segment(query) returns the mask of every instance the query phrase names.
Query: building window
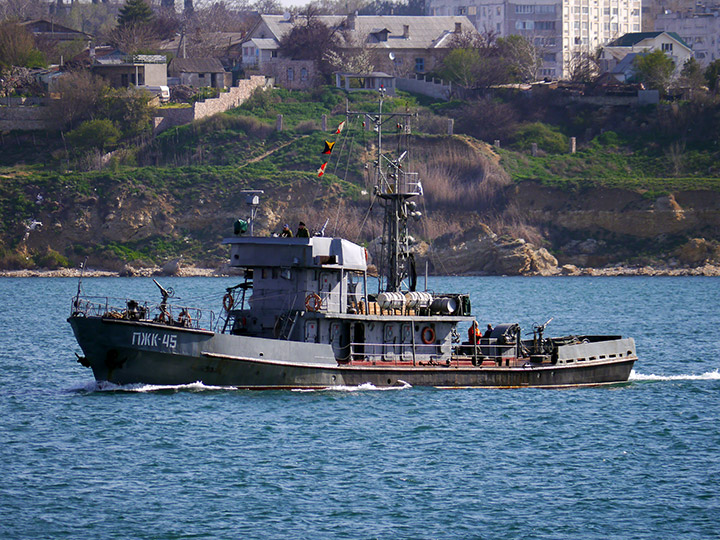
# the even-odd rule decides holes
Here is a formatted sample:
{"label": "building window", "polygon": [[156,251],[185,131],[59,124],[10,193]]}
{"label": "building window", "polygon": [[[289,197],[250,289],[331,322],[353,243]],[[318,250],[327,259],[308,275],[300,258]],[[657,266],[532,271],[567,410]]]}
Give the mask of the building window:
{"label": "building window", "polygon": [[640,25],[638,24],[633,24],[633,31],[635,32],[639,32],[640,30]]}
{"label": "building window", "polygon": [[548,54],[544,54],[542,58],[544,62],[555,62],[556,58],[556,57],[555,53],[546,53]]}
{"label": "building window", "polygon": [[535,24],[535,28],[538,30],[555,30],[555,21],[537,21]]}
{"label": "building window", "polygon": [[534,21],[530,20],[522,21],[518,20],[515,24],[515,28],[518,30],[532,30],[534,27]]}
{"label": "building window", "polygon": [[469,6],[468,9],[468,14],[471,15],[477,15],[477,6]]}
{"label": "building window", "polygon": [[661,47],[663,52],[672,52],[673,50],[673,44],[671,43],[663,43]]}
{"label": "building window", "polygon": [[308,71],[305,67],[301,68],[301,81],[307,81],[308,77]]}
{"label": "building window", "polygon": [[287,80],[289,81],[293,81],[294,79],[294,73],[293,68],[287,68]]}
{"label": "building window", "polygon": [[271,58],[277,58],[278,54],[279,53],[275,50],[274,50],[272,51],[271,52]]}
{"label": "building window", "polygon": [[415,61],[415,71],[418,72],[424,72],[424,58],[416,58]]}
{"label": "building window", "polygon": [[519,4],[515,6],[515,13],[520,14],[526,14],[533,13],[533,5],[525,5]]}
{"label": "building window", "polygon": [[203,73],[199,73],[198,75],[200,79],[204,79],[205,78],[205,74]]}

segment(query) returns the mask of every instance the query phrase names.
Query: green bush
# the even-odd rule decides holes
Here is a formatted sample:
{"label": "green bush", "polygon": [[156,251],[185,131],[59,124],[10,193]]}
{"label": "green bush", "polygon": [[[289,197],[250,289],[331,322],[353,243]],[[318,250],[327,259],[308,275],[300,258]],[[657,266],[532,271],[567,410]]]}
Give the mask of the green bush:
{"label": "green bush", "polygon": [[32,259],[20,253],[13,251],[2,249],[0,249],[0,269],[11,270],[19,270],[31,268],[33,264]]}
{"label": "green bush", "polygon": [[616,132],[612,131],[607,131],[595,137],[596,141],[603,146],[612,148],[616,148],[620,146],[620,138]]}
{"label": "green bush", "polygon": [[562,153],[567,152],[569,145],[569,141],[567,137],[556,128],[540,122],[521,125],[516,131],[513,137],[512,146],[520,150],[527,151],[531,149],[532,143],[537,143],[539,149],[548,153]]}
{"label": "green bush", "polygon": [[72,266],[69,260],[58,252],[53,249],[48,247],[45,252],[34,256],[34,261],[38,267],[50,269],[65,268]]}
{"label": "green bush", "polygon": [[115,146],[120,136],[120,132],[113,122],[107,119],[98,119],[84,122],[76,129],[67,134],[67,139],[76,151],[83,151],[95,148],[103,150],[107,148]]}

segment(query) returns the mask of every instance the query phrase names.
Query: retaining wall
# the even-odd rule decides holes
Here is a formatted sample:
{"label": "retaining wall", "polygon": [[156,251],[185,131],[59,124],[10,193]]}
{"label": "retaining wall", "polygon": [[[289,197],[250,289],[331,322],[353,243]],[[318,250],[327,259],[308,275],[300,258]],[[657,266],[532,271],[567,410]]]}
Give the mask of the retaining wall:
{"label": "retaining wall", "polygon": [[238,106],[248,99],[255,89],[266,85],[266,78],[262,76],[252,76],[248,79],[238,80],[238,86],[229,88],[229,92],[222,92],[218,98],[213,98],[194,103],[191,107],[172,109],[162,109],[158,111],[159,116],[155,118],[154,133],[159,133],[172,127],[186,124],[199,119],[219,113]]}
{"label": "retaining wall", "polygon": [[430,81],[424,78],[420,79],[414,78],[398,78],[396,80],[396,88],[400,90],[416,93],[439,99],[449,100],[452,90],[452,86],[450,82],[446,83],[442,80],[433,78]]}
{"label": "retaining wall", "polygon": [[20,130],[24,131],[39,130],[55,130],[60,129],[60,122],[53,117],[51,107],[43,106],[29,106],[22,105],[18,106],[0,106],[0,131],[5,131]]}

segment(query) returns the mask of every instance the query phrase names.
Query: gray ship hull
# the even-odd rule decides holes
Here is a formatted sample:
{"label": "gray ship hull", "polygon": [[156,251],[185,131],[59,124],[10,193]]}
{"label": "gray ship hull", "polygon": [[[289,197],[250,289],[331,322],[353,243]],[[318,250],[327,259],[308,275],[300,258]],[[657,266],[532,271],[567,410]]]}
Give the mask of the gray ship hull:
{"label": "gray ship hull", "polygon": [[[167,325],[92,317],[70,317],[68,320],[85,355],[80,361],[92,368],[96,380],[123,385],[137,383],[167,385],[189,384],[199,381],[206,385],[256,389],[325,388],[337,386],[357,386],[368,383],[380,387],[411,385],[453,388],[464,387],[494,387],[498,388],[531,387],[557,388],[621,383],[627,381],[635,360],[633,340],[620,340],[620,346],[632,345],[633,354],[625,357],[562,365],[534,365],[530,363],[518,367],[478,366],[463,365],[459,362],[440,365],[399,365],[382,362],[362,366],[337,363],[330,345],[220,334],[209,331],[171,327]],[[610,350],[619,349],[618,343],[608,341]],[[597,352],[602,352],[603,344],[598,344]]]}

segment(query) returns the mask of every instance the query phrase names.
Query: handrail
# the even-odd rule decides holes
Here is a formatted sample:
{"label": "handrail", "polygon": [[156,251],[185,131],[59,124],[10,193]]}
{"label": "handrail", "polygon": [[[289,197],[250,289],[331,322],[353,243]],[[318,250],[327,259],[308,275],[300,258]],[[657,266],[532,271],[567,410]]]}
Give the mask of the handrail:
{"label": "handrail", "polygon": [[[95,296],[74,296],[71,302],[71,317],[98,317],[109,319],[157,323],[177,327],[200,329],[206,329],[199,324],[203,317],[202,309],[193,307],[167,304],[148,304],[148,302],[140,303],[132,299]],[[215,317],[214,311],[209,310],[209,327],[213,328]]]}

